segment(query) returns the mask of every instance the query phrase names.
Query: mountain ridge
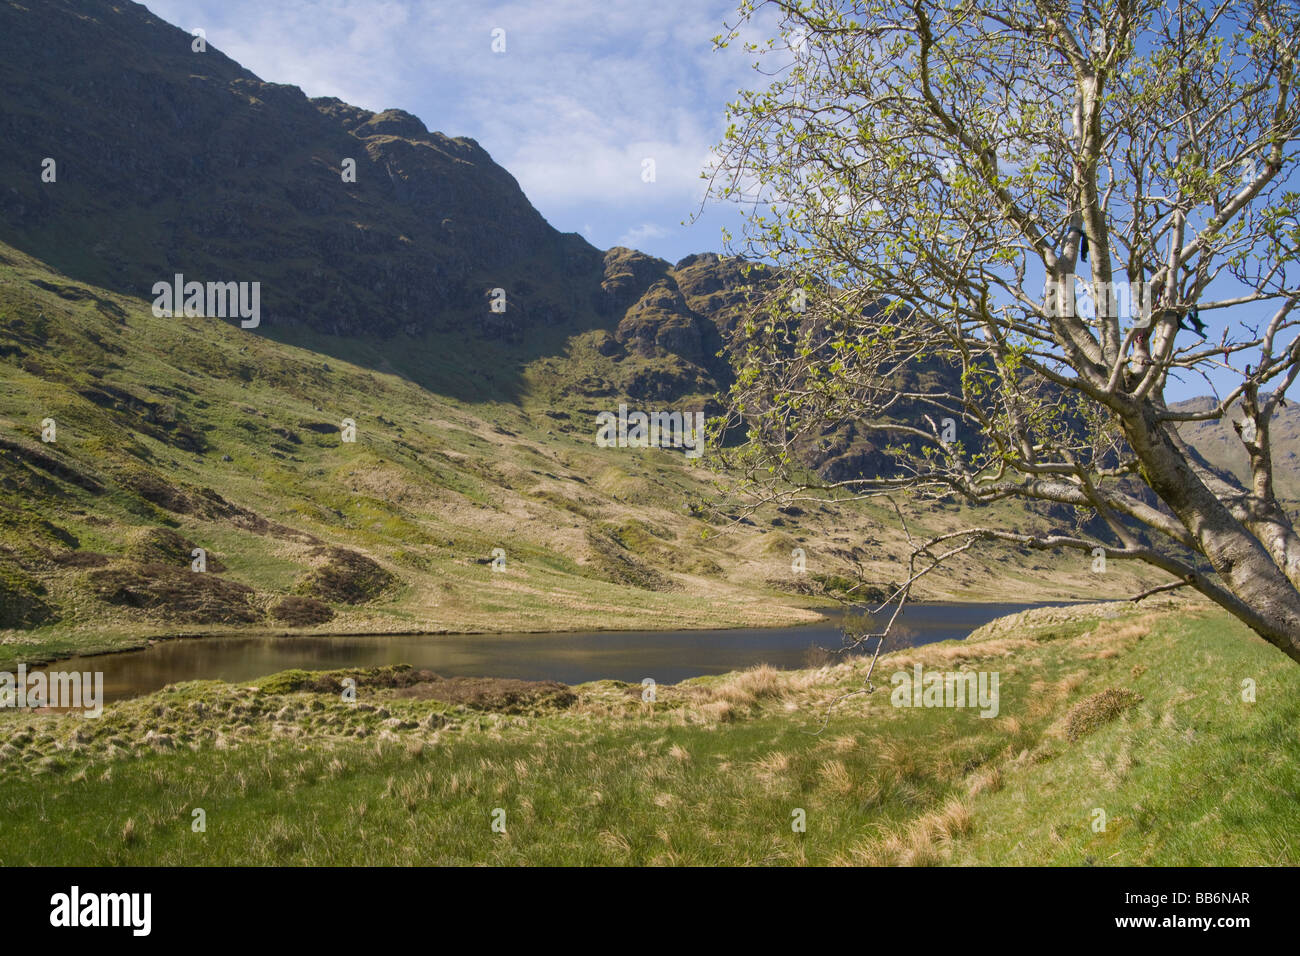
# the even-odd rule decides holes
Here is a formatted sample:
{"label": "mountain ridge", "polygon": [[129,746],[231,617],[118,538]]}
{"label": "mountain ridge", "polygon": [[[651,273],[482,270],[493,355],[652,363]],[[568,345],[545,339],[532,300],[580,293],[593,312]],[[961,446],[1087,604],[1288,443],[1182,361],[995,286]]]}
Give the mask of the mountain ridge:
{"label": "mountain ridge", "polygon": [[[558,232],[536,211],[513,177],[471,138],[446,136],[400,108],[373,112],[328,97],[310,98],[296,86],[265,82],[211,46],[193,53],[193,37],[131,2],[53,0],[36,11],[8,0],[0,6],[0,87],[7,91],[0,132],[22,148],[0,156],[0,238],[82,281],[138,297],[178,272],[198,281],[260,281],[265,333],[290,340],[299,332],[390,340],[452,330],[510,344],[536,340],[539,352],[555,351],[552,330],[578,334],[600,328],[635,343],[635,353],[692,366],[675,375],[681,387],[701,377],[709,390],[719,385],[718,328],[667,289],[651,287],[672,278],[673,266],[631,249],[598,250],[576,234]],[[45,158],[55,161],[55,183],[39,180]],[[494,289],[504,295],[504,311],[490,308]],[[355,162],[355,183],[343,174],[346,160]],[[57,74],[57,87],[42,79]]]}

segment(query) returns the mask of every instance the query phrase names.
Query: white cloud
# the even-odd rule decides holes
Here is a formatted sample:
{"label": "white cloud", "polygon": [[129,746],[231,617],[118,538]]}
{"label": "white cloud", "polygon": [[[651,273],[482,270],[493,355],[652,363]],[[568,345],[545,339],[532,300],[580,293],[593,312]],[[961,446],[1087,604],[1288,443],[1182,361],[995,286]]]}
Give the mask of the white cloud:
{"label": "white cloud", "polygon": [[617,241],[617,245],[633,248],[641,248],[650,240],[661,239],[668,236],[669,232],[663,228],[653,223],[644,223],[627,231]]}

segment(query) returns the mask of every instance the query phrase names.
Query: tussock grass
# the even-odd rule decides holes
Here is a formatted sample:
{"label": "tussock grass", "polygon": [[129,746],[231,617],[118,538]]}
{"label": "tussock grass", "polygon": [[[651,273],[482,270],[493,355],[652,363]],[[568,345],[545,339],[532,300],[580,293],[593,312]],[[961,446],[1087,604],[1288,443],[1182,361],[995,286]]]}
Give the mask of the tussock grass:
{"label": "tussock grass", "polygon": [[1091,695],[1073,707],[1067,714],[1065,720],[1065,731],[1069,740],[1075,741],[1105,724],[1114,720],[1141,701],[1142,697],[1127,689],[1108,688],[1107,690]]}
{"label": "tussock grass", "polygon": [[[860,661],[789,673],[762,668],[659,687],[655,703],[641,702],[639,687],[606,680],[573,688],[571,703],[542,695],[527,712],[512,712],[506,699],[439,700],[391,669],[359,674],[357,704],[340,701],[336,685],[291,672],[247,686],[194,682],[109,707],[98,722],[71,716],[0,713],[0,855],[3,864],[556,864],[941,865],[977,863],[1296,864],[1300,779],[1300,672],[1220,612],[1194,607],[1145,617],[1140,638],[1128,618],[1052,624],[1058,635],[1045,642],[1009,631],[988,639],[995,652],[977,659],[1002,672],[1000,715],[992,720],[961,709],[894,708],[886,690],[841,701],[820,728],[831,700],[862,685]],[[915,658],[928,667],[954,659],[952,643],[885,656],[885,673]],[[197,806],[207,811],[207,833],[192,833],[189,813]],[[1240,699],[1245,676],[1258,685],[1255,704]],[[1097,658],[1097,648],[1132,643],[1116,658]],[[506,833],[491,830],[496,809],[505,810]],[[1106,811],[1106,830],[1091,829],[1094,809]],[[1089,729],[1072,741],[1066,726]]]}

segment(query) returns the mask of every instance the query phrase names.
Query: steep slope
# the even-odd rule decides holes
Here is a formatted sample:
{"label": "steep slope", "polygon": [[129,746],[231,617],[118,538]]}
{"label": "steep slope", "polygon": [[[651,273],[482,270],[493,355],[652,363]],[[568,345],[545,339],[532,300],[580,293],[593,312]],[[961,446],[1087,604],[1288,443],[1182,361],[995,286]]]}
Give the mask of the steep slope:
{"label": "steep slope", "polygon": [[[310,99],[296,87],[264,82],[209,45],[198,53],[189,34],[162,21],[138,4],[105,0],[53,0],[35,5],[5,0],[0,5],[0,135],[8,146],[0,156],[0,239],[84,282],[147,299],[155,283],[174,280],[260,283],[260,324],[254,332],[394,369],[444,393],[514,399],[522,387],[516,362],[563,354],[570,337],[601,329],[621,344],[602,348],[623,370],[602,384],[645,399],[713,392],[727,373],[717,330],[738,300],[739,270],[706,255],[681,262],[683,287],[669,264],[627,249],[601,253],[578,236],[558,233],[532,207],[512,176],[472,140],[429,131],[418,118],[394,108],[376,114],[332,99]],[[491,384],[476,383],[446,356],[467,340],[495,359],[483,365],[503,370]]]}
{"label": "steep slope", "polygon": [[[3,126],[5,183],[0,208],[7,240],[88,281],[144,297],[154,282],[179,271],[201,281],[220,278],[263,282],[263,318],[269,327],[304,324],[318,330],[383,337],[481,303],[483,289],[504,285],[531,260],[592,273],[600,255],[578,237],[562,237],[530,205],[513,178],[471,140],[445,137],[398,109],[375,114],[332,100],[310,100],[296,87],[263,82],[213,48],[195,53],[190,35],[154,17],[140,4],[56,0],[33,6],[0,4],[0,85],[5,91]],[[517,310],[544,319],[548,304],[538,296],[516,291]],[[43,182],[38,175],[44,158],[55,159],[56,182]],[[344,181],[344,160],[356,162],[356,182]]]}

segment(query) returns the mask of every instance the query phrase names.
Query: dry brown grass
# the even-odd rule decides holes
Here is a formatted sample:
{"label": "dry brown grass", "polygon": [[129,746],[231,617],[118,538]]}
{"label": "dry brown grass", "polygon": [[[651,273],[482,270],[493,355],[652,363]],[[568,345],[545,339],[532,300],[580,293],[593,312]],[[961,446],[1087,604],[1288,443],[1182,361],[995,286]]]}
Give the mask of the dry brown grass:
{"label": "dry brown grass", "polygon": [[726,723],[735,719],[737,709],[734,704],[726,700],[713,700],[700,705],[691,713],[703,723]]}
{"label": "dry brown grass", "polygon": [[831,760],[822,764],[818,772],[825,787],[838,796],[846,796],[854,790],[854,780],[842,761],[836,760]]}
{"label": "dry brown grass", "polygon": [[737,706],[751,706],[764,699],[781,697],[787,690],[789,676],[768,665],[764,664],[740,672],[725,682],[714,685],[710,688],[711,697],[715,700],[726,701]]}
{"label": "dry brown grass", "polygon": [[765,664],[737,673],[718,683],[703,685],[685,685],[685,697],[693,702],[688,719],[692,722],[723,723],[732,721],[746,714],[766,701],[778,701],[788,696],[794,687],[808,685],[809,674],[797,672],[784,672]]}
{"label": "dry brown grass", "polygon": [[879,767],[897,783],[909,778],[918,776],[921,771],[921,766],[915,753],[913,744],[896,741],[887,741],[877,751],[877,760]]}
{"label": "dry brown grass", "polygon": [[618,853],[631,854],[631,845],[627,838],[622,834],[612,830],[602,830],[597,836],[597,841],[602,847]]}
{"label": "dry brown grass", "polygon": [[884,673],[888,674],[894,670],[908,670],[918,663],[924,668],[941,668],[952,671],[957,664],[1010,656],[1018,651],[1035,646],[1035,640],[1023,638],[998,638],[973,643],[965,642],[949,646],[926,646],[884,658],[881,663]]}
{"label": "dry brown grass", "polygon": [[1092,631],[1075,639],[1074,644],[1080,651],[1079,660],[1106,659],[1113,659],[1131,650],[1135,644],[1150,633],[1153,615],[1146,615],[1140,618],[1114,622],[1104,622]]}
{"label": "dry brown grass", "polygon": [[774,782],[788,770],[790,765],[790,758],[785,752],[775,751],[753,762],[754,775],[765,783]]}
{"label": "dry brown grass", "polygon": [[941,810],[920,816],[899,829],[887,832],[883,837],[851,850],[848,858],[839,858],[834,862],[864,865],[934,866],[943,863],[951,854],[953,844],[957,839],[970,833],[974,820],[970,807],[962,800],[953,797]]}
{"label": "dry brown grass", "polygon": [[996,765],[989,765],[974,771],[968,778],[968,794],[973,797],[985,792],[995,793],[1002,789],[1003,781],[1001,769]]}
{"label": "dry brown grass", "polygon": [[1104,724],[1114,720],[1144,698],[1127,689],[1110,688],[1101,692],[1087,697],[1068,712],[1065,719],[1065,733],[1069,740],[1076,741]]}
{"label": "dry brown grass", "polygon": [[1057,684],[1057,688],[1062,695],[1067,696],[1086,682],[1088,675],[1086,671],[1078,671],[1065,675]]}
{"label": "dry brown grass", "polygon": [[1123,740],[1113,752],[1089,755],[1088,761],[1090,770],[1097,779],[1104,784],[1107,789],[1113,790],[1125,780],[1134,766],[1134,761],[1129,743]]}

